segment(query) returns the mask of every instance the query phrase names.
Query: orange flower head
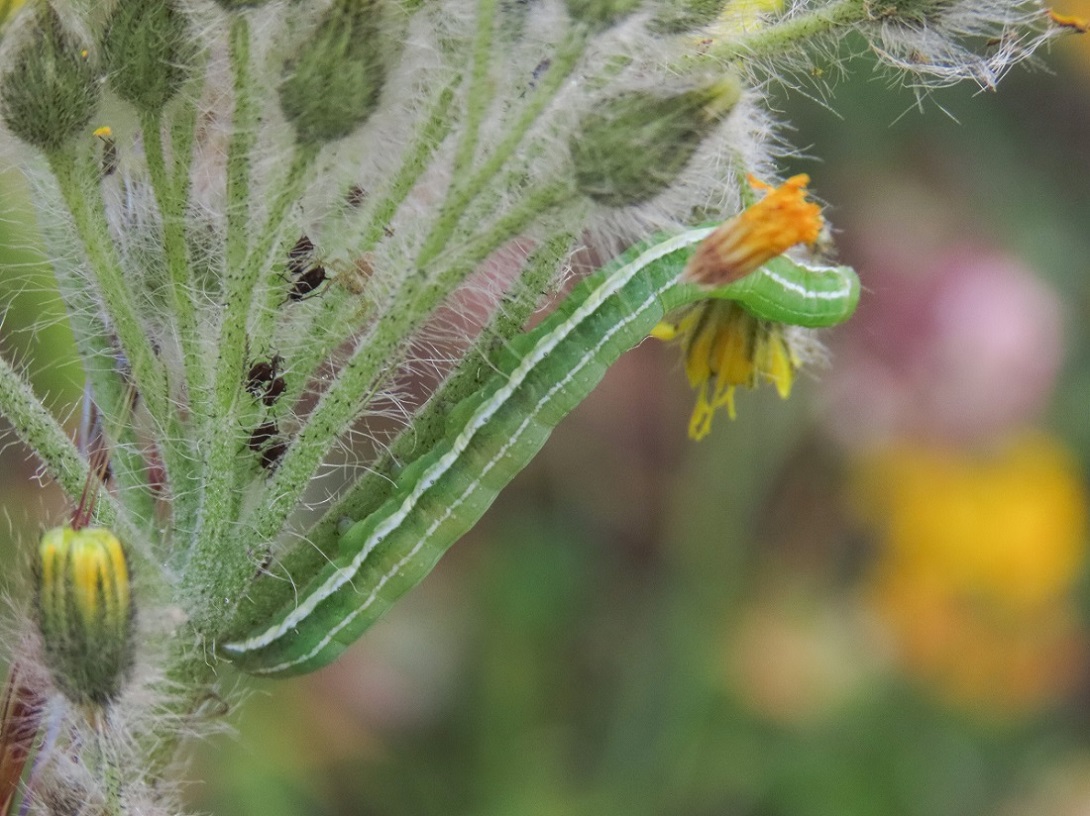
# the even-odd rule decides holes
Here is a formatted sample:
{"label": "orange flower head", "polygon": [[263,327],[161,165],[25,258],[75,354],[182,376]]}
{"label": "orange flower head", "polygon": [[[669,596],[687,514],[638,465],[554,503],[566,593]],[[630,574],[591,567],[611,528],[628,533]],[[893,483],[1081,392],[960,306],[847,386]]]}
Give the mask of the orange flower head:
{"label": "orange flower head", "polygon": [[1052,23],[1056,26],[1069,32],[1083,34],[1090,31],[1090,21],[1079,16],[1062,14],[1050,9],[1047,13]]}
{"label": "orange flower head", "polygon": [[749,180],[754,189],[766,191],[766,195],[759,201],[715,229],[699,246],[686,267],[684,277],[690,281],[711,288],[724,286],[754,271],[763,264],[796,244],[816,242],[824,224],[820,207],[807,199],[805,189],[810,179],[805,173],[791,177],[776,189],[750,176]]}

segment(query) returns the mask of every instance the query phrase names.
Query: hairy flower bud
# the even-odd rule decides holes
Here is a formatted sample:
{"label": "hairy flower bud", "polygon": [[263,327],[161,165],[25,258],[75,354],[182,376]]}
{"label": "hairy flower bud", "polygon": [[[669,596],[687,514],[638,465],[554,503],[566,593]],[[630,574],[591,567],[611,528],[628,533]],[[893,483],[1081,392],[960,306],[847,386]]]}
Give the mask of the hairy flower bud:
{"label": "hairy flower bud", "polygon": [[569,14],[575,21],[596,29],[604,29],[618,22],[638,7],[640,0],[566,0],[566,6]]}
{"label": "hairy flower bud", "polygon": [[0,79],[0,114],[9,129],[22,140],[46,152],[58,150],[70,139],[84,131],[95,112],[99,92],[95,72],[87,51],[72,34],[66,31],[51,6],[42,2],[36,12],[36,19],[10,61],[10,66]]}
{"label": "hairy flower bud", "polygon": [[579,190],[598,203],[613,207],[620,207],[645,202],[666,189],[684,169],[702,142],[729,113],[740,97],[740,87],[736,80],[725,78],[708,86],[671,96],[663,96],[641,91],[628,93],[610,100],[586,116],[569,145]]}
{"label": "hairy flower bud", "polygon": [[232,11],[255,6],[261,5],[269,1],[267,0],[215,0],[215,2],[227,11]]}
{"label": "hairy flower bud", "polygon": [[118,4],[107,25],[103,43],[103,50],[111,85],[118,95],[142,111],[158,114],[178,91],[189,75],[189,67],[195,55],[195,47],[190,36],[187,16],[170,0],[127,0]]}
{"label": "hairy flower bud", "polygon": [[650,24],[653,31],[670,34],[685,33],[710,24],[718,18],[726,4],[723,0],[667,0],[658,9]]}
{"label": "hairy flower bud", "polygon": [[285,64],[285,78],[279,88],[280,103],[284,114],[295,130],[298,141],[304,144],[319,145],[345,137],[361,125],[377,108],[386,73],[381,20],[382,15],[379,0],[337,0],[306,42],[299,46],[296,57]]}
{"label": "hairy flower bud", "polygon": [[105,705],[119,693],[131,666],[133,651],[132,626],[133,614],[127,562],[122,544],[109,530],[102,528],[73,529],[67,526],[49,530],[43,535],[39,549],[37,608],[46,661],[60,690],[75,703]]}

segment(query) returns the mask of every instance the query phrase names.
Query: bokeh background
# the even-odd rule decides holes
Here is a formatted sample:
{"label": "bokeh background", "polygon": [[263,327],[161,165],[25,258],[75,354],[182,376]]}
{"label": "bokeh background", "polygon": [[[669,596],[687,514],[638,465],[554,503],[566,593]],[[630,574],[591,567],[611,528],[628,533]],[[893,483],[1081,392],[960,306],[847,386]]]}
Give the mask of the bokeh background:
{"label": "bokeh background", "polygon": [[[840,259],[857,267],[866,289],[857,318],[825,336],[831,365],[803,378],[787,403],[767,391],[739,394],[737,422],[721,418],[709,439],[695,445],[684,436],[692,400],[674,349],[649,342],[622,359],[591,398],[560,426],[544,451],[428,579],[335,665],[302,680],[237,684],[246,701],[229,714],[237,734],[200,744],[188,796],[194,809],[227,815],[368,814],[783,816],[1090,814],[1090,607],[1086,476],[1090,459],[1090,40],[1089,36],[1060,41],[1035,69],[1013,71],[994,93],[959,87],[919,98],[859,57],[826,104],[819,83],[776,95],[802,154],[787,169],[810,174],[836,228]],[[18,176],[0,169],[0,286],[3,354],[29,364],[36,387],[64,415],[78,402],[82,383],[38,253]],[[0,538],[0,591],[25,604],[30,549],[43,525],[64,518],[64,503],[18,446],[6,445],[0,466],[5,532]],[[1090,16],[1090,0],[1072,0],[1060,10]]]}

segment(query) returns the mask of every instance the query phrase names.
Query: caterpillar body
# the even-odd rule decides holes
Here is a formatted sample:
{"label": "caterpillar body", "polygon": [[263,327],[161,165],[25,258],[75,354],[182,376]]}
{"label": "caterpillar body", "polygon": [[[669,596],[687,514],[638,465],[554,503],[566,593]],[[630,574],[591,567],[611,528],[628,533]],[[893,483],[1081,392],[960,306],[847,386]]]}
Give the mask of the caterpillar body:
{"label": "caterpillar body", "polygon": [[710,297],[733,299],[762,319],[812,327],[835,325],[851,316],[859,296],[859,281],[848,267],[806,267],[781,256],[731,285],[709,291],[680,279],[691,252],[713,229],[700,228],[630,250],[603,270],[585,279],[538,327],[512,341],[489,384],[452,411],[449,433],[439,444],[400,473],[393,495],[371,515],[350,527],[341,538],[338,556],[302,589],[295,603],[257,631],[220,645],[221,652],[245,672],[268,676],[287,676],[308,672],[331,662],[431,570],[442,554],[477,522],[499,493],[542,447],[555,425],[588,395],[617,357],[643,340],[668,311]]}

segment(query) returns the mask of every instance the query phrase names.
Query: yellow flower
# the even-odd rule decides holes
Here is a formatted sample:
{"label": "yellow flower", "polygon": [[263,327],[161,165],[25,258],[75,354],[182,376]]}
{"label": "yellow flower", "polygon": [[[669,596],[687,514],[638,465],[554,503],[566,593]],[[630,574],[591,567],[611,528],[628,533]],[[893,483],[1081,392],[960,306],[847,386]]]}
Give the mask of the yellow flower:
{"label": "yellow flower", "polygon": [[884,530],[886,566],[927,576],[945,591],[965,593],[991,600],[1009,609],[1027,608],[1066,594],[1080,575],[1086,555],[1087,507],[1078,471],[1067,452],[1048,436],[1025,434],[987,456],[972,456],[953,450],[915,445],[895,446],[874,457],[860,470],[860,496],[867,511]]}
{"label": "yellow flower", "polygon": [[753,188],[767,192],[762,199],[719,226],[700,244],[687,265],[683,276],[690,281],[711,288],[722,287],[754,271],[763,264],[799,243],[811,244],[817,240],[824,225],[819,205],[807,200],[805,190],[810,178],[803,173],[790,178],[779,187],[774,188],[751,177],[749,181]]}
{"label": "yellow flower", "polygon": [[[788,397],[803,356],[796,337],[785,325],[757,318],[732,301],[715,299],[696,303],[655,327],[651,336],[664,340],[678,340],[682,345],[689,384],[698,391],[697,402],[689,424],[689,437],[699,440],[708,434],[715,409],[725,407],[732,420],[735,416],[734,391],[737,386],[755,387],[763,381],[773,383],[782,398]],[[750,177],[751,186],[767,193],[762,199],[715,229],[698,247],[682,275],[688,280],[710,288],[722,287],[750,273],[797,243],[814,243],[824,225],[819,206],[806,200],[805,189],[809,177],[797,174],[775,189]]]}
{"label": "yellow flower", "polygon": [[15,13],[23,4],[23,0],[0,0],[0,29],[2,29],[7,19]]}
{"label": "yellow flower", "polygon": [[865,593],[871,607],[886,626],[905,670],[927,682],[941,695],[957,703],[994,712],[1033,709],[1071,688],[1086,651],[1072,592],[1083,573],[1086,556],[1087,502],[1077,465],[1057,442],[1043,435],[1023,435],[986,456],[971,456],[959,451],[908,444],[892,447],[868,461],[858,472],[856,497],[862,517],[879,529],[882,545]]}
{"label": "yellow flower", "polygon": [[716,408],[725,407],[730,417],[735,418],[734,389],[740,385],[752,388],[764,381],[772,383],[782,398],[789,396],[801,355],[784,325],[758,319],[730,300],[707,300],[684,311],[676,323],[664,321],[653,330],[652,336],[664,340],[678,340],[682,345],[687,377],[692,387],[697,390],[697,401],[689,425],[689,436],[697,441],[708,434]]}

